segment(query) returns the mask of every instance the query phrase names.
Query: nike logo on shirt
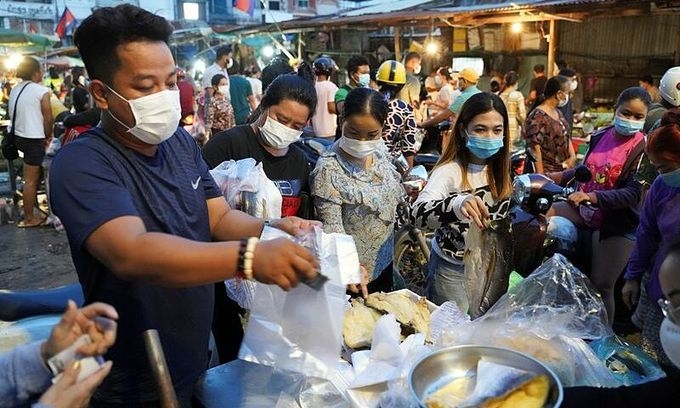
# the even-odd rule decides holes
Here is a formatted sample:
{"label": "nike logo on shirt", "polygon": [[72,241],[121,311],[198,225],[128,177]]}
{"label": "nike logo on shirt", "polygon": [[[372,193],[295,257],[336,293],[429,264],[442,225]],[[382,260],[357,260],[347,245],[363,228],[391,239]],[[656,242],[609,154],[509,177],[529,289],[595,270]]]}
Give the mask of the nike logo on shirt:
{"label": "nike logo on shirt", "polygon": [[200,176],[199,176],[196,181],[191,183],[194,190],[196,190],[198,188],[201,178]]}

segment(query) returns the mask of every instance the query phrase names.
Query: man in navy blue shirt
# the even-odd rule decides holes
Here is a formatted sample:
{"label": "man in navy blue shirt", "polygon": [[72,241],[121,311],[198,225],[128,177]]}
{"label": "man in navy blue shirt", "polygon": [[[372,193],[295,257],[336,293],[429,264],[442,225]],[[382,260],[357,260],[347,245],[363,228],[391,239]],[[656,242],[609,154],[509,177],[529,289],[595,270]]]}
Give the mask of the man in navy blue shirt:
{"label": "man in navy blue shirt", "polygon": [[[207,367],[208,341],[213,309],[213,283],[234,277],[238,271],[240,239],[260,236],[265,222],[230,209],[211,177],[197,145],[183,129],[177,129],[180,113],[175,64],[168,43],[172,28],[164,19],[135,6],[123,5],[114,8],[99,8],[80,24],[74,38],[92,81],[89,89],[95,103],[102,112],[100,125],[64,147],[54,160],[51,171],[51,205],[65,226],[73,258],[87,303],[102,301],[112,305],[120,312],[118,340],[107,356],[113,363],[112,373],[93,397],[93,407],[155,406],[159,399],[152,379],[142,338],[144,329],[158,329],[174,385],[182,406],[189,406],[194,383]],[[318,266],[311,253],[286,239],[259,243],[255,249],[252,270],[255,280],[289,289],[302,280],[316,277]],[[273,222],[274,226],[293,234],[310,226],[308,222],[295,218]]]}

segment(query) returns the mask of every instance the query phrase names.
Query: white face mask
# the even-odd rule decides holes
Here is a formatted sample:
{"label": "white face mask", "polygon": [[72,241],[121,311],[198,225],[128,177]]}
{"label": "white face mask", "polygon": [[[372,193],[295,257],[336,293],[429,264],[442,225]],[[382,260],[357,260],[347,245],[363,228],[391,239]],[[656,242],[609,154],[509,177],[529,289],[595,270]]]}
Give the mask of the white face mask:
{"label": "white face mask", "polygon": [[359,140],[347,138],[346,136],[342,136],[338,142],[338,146],[344,151],[350,155],[356,158],[360,159],[364,159],[368,157],[374,153],[378,147],[382,143],[382,139],[370,140]]}
{"label": "white face mask", "polygon": [[671,321],[666,317],[661,325],[660,332],[660,341],[664,351],[670,360],[680,369],[680,327]]}
{"label": "white face mask", "polygon": [[569,101],[570,98],[568,94],[566,94],[566,99],[562,100],[559,101],[557,106],[560,108],[566,106]]}
{"label": "white face mask", "polygon": [[218,89],[221,94],[227,96],[225,95],[229,95],[229,86],[227,85],[221,85],[217,87],[219,88]]}
{"label": "white face mask", "polygon": [[267,145],[277,149],[284,149],[299,139],[303,132],[284,125],[272,118],[266,112],[266,119],[263,125],[259,127],[261,135]]}
{"label": "white face mask", "polygon": [[434,79],[436,87],[437,86],[442,86],[442,80],[440,76],[438,74]]}
{"label": "white face mask", "polygon": [[414,74],[418,75],[419,74],[421,73],[422,67],[420,64],[414,67]]}
{"label": "white face mask", "polygon": [[127,129],[127,131],[143,142],[152,145],[157,145],[170,138],[177,129],[181,116],[181,109],[178,90],[171,90],[167,89],[153,94],[130,100],[126,99],[110,87],[106,86],[110,91],[117,96],[128,103],[135,119],[135,126],[129,127],[113,115],[109,109],[109,115],[120,124]]}
{"label": "white face mask", "polygon": [[578,81],[576,80],[572,80],[570,85],[570,89],[572,92],[576,90],[578,86]]}

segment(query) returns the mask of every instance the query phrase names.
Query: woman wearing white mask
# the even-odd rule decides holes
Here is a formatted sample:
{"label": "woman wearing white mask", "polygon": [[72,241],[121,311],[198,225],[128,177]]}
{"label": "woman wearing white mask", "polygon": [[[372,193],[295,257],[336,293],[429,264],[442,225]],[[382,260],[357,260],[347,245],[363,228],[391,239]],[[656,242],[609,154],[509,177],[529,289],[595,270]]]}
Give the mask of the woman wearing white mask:
{"label": "woman wearing white mask", "polygon": [[349,93],[346,100],[343,122],[342,136],[318,162],[311,176],[312,195],[319,220],[323,222],[325,231],[345,233],[353,236],[358,250],[360,263],[367,269],[371,281],[379,281],[368,287],[374,290],[389,290],[392,286],[392,274],[390,266],[393,256],[393,227],[398,201],[404,192],[400,184],[400,178],[390,161],[381,138],[383,127],[388,111],[388,105],[381,93],[365,88],[357,88]]}
{"label": "woman wearing white mask", "polygon": [[204,158],[212,169],[226,160],[238,160],[246,158],[253,158],[258,162],[262,162],[265,173],[279,188],[283,198],[282,217],[298,215],[307,216],[306,208],[302,206],[303,196],[308,195],[309,190],[308,183],[310,169],[302,151],[291,145],[301,137],[304,128],[316,109],[317,100],[313,74],[308,64],[302,64],[296,74],[281,75],[270,84],[263,97],[259,110],[259,115],[252,124],[237,126],[212,138],[203,149]]}
{"label": "woman wearing white mask", "polygon": [[533,164],[533,170],[538,173],[556,172],[571,168],[575,165],[576,157],[569,132],[569,124],[559,109],[568,103],[571,81],[567,77],[558,76],[552,78],[547,81],[544,93],[536,102],[525,122],[524,133],[530,158],[530,164]]}
{"label": "woman wearing white mask", "polygon": [[[590,182],[577,184],[577,191],[569,196],[569,203],[557,203],[553,205],[547,216],[558,215],[568,218],[580,228],[593,230],[591,274],[590,278],[600,293],[607,310],[610,326],[613,322],[615,309],[614,294],[615,283],[625,268],[634,246],[634,234],[639,222],[638,206],[641,194],[641,184],[635,176],[645,147],[644,135],[641,131],[652,99],[644,89],[634,86],[623,91],[617,100],[614,124],[592,134],[588,153],[585,158],[584,164],[594,176]],[[575,174],[574,170],[548,174],[555,181],[564,185],[572,180]],[[580,205],[585,202],[591,202],[596,208]]]}
{"label": "woman wearing white mask", "polygon": [[213,136],[222,131],[230,129],[235,126],[235,118],[234,111],[229,99],[229,87],[227,77],[221,74],[216,74],[211,81],[214,92],[208,106],[208,113],[206,123],[206,127],[210,129]]}
{"label": "woman wearing white mask", "polygon": [[660,174],[655,181],[649,191],[640,214],[640,224],[636,233],[635,246],[624,277],[626,282],[623,288],[623,299],[627,306],[632,309],[636,303],[637,307],[633,320],[635,324],[641,327],[643,344],[645,350],[658,357],[660,362],[670,365],[669,361],[661,351],[661,345],[658,338],[658,333],[663,317],[657,302],[662,296],[659,278],[661,264],[671,246],[680,242],[680,115],[670,110],[662,119],[662,126],[649,136],[646,150],[651,163]]}

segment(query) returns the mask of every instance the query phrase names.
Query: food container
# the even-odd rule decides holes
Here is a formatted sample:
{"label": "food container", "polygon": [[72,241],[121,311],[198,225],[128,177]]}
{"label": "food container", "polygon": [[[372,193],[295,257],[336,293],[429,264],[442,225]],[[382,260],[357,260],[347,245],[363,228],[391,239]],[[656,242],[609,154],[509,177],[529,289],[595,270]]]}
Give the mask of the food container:
{"label": "food container", "polygon": [[536,359],[512,350],[498,347],[467,345],[441,349],[426,356],[413,366],[409,374],[408,380],[411,394],[421,407],[425,407],[425,399],[441,387],[460,377],[470,376],[471,371],[476,371],[477,364],[481,358],[491,362],[523,370],[540,375],[545,375],[549,378],[550,388],[548,400],[544,408],[558,408],[563,400],[563,388],[557,376],[547,367]]}

